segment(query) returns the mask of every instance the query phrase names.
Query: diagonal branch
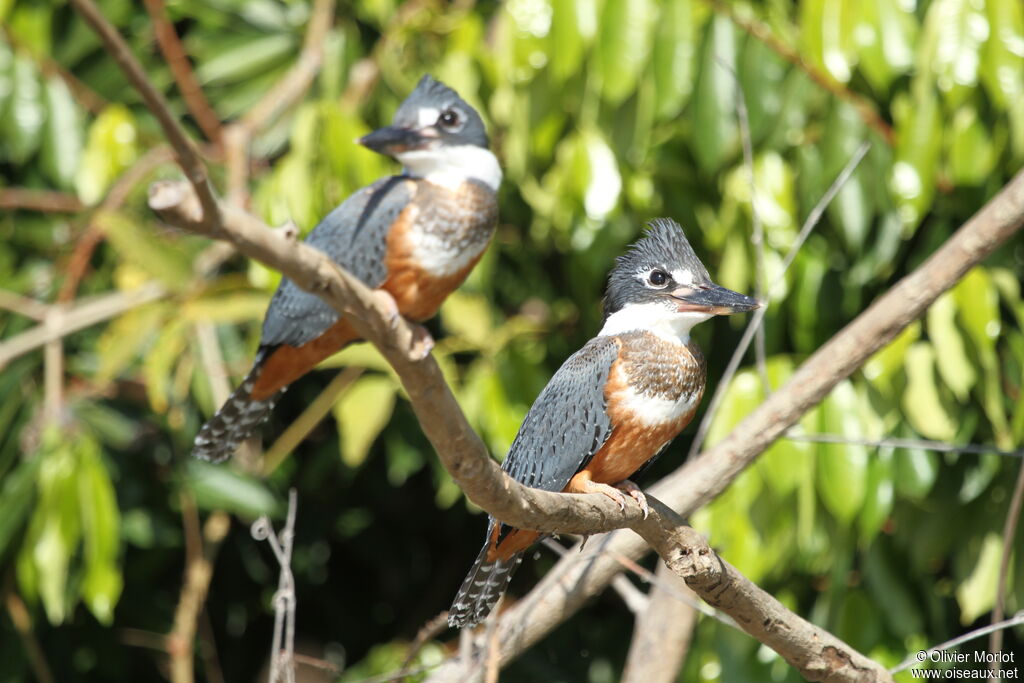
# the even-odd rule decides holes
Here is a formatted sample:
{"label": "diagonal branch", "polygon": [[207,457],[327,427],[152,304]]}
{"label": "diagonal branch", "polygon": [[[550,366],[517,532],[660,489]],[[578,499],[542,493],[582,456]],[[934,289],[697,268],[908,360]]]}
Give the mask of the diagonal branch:
{"label": "diagonal branch", "polygon": [[141,95],[146,105],[156,118],[175,152],[176,159],[198,196],[206,219],[212,223],[217,222],[218,205],[211,186],[207,171],[194,145],[170,109],[164,97],[154,86],[122,37],[106,19],[92,0],[70,0],[71,4],[100,37],[108,52]]}
{"label": "diagonal branch", "polygon": [[167,16],[164,0],[143,0],[150,17],[157,42],[186,104],[206,138],[217,145],[221,143],[221,120],[208,101],[191,66],[187,53],[173,25]]}

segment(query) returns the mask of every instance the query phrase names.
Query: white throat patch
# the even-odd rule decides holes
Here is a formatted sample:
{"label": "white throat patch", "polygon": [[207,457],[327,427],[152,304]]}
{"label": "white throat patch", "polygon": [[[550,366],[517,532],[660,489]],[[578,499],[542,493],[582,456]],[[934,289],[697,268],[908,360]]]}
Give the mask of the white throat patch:
{"label": "white throat patch", "polygon": [[487,185],[496,192],[502,178],[502,173],[496,157],[487,149],[473,145],[447,146],[440,145],[432,149],[412,150],[396,154],[397,159],[403,164],[409,176],[421,178],[450,189],[455,189],[468,179],[474,179]]}
{"label": "white throat patch", "polygon": [[677,312],[660,303],[647,303],[643,304],[630,304],[609,316],[598,336],[609,336],[636,331],[648,331],[668,341],[685,344],[689,342],[690,332],[693,326],[711,318],[712,314],[692,312]]}

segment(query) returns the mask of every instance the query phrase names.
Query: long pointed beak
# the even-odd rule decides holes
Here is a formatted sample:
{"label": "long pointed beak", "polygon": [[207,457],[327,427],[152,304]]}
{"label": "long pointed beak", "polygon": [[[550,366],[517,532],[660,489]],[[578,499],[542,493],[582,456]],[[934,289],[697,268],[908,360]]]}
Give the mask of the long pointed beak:
{"label": "long pointed beak", "polygon": [[426,148],[437,138],[428,134],[426,130],[418,130],[393,126],[387,126],[376,130],[358,139],[358,143],[372,150],[388,155]]}
{"label": "long pointed beak", "polygon": [[712,283],[708,286],[696,287],[680,287],[670,294],[679,301],[678,310],[682,312],[698,312],[716,315],[727,315],[754,310],[760,307],[761,303],[756,299]]}

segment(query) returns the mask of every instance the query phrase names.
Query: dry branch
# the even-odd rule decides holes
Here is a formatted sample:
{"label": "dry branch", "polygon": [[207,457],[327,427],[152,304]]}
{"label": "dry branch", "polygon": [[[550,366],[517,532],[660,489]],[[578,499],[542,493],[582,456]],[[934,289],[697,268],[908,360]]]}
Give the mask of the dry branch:
{"label": "dry branch", "polygon": [[673,591],[693,594],[680,576],[662,562],[658,566],[656,574],[659,580],[652,585],[646,608],[637,618],[622,678],[622,683],[671,683],[677,680],[688,651],[698,613],[690,604],[674,598]]}

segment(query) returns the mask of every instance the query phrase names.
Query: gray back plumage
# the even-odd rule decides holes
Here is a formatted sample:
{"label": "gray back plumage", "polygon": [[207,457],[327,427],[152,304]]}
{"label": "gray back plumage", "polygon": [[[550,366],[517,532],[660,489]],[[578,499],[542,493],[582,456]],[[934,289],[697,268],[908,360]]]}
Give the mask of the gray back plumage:
{"label": "gray back plumage", "polygon": [[[408,182],[398,175],[380,180],[351,196],[322,220],[307,237],[306,244],[327,254],[330,258],[371,288],[379,287],[387,277],[385,258],[387,232],[411,199]],[[304,291],[285,277],[273,297],[263,324],[261,346],[285,344],[299,346],[318,337],[338,319],[337,312],[316,295]]]}
{"label": "gray back plumage", "polygon": [[502,466],[509,475],[527,486],[552,491],[561,491],[581,468],[585,466],[610,435],[611,423],[606,410],[604,391],[611,367],[618,355],[618,344],[611,337],[598,337],[591,340],[565,362],[548,383],[530,409]]}

